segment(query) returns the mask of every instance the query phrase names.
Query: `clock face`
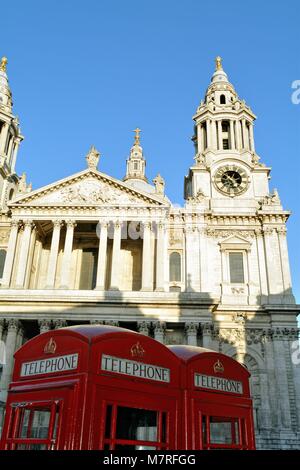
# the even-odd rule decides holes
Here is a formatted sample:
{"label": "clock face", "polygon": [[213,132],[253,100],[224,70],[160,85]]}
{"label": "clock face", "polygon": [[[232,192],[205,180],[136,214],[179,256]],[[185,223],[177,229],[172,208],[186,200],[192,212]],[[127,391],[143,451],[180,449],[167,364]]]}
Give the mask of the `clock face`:
{"label": "clock face", "polygon": [[216,188],[222,193],[233,197],[239,195],[243,193],[248,189],[249,183],[249,178],[245,170],[235,165],[226,165],[226,166],[219,168],[216,172],[213,178],[214,183]]}

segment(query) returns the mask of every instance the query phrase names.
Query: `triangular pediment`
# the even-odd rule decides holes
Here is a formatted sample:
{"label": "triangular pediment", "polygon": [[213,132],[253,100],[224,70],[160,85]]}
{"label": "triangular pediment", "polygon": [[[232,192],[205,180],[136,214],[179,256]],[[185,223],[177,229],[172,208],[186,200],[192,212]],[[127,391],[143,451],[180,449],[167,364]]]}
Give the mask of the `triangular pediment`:
{"label": "triangular pediment", "polygon": [[234,249],[239,250],[249,250],[251,247],[251,243],[247,239],[242,237],[238,235],[230,235],[230,236],[223,240],[219,243],[221,250],[230,250]]}
{"label": "triangular pediment", "polygon": [[149,194],[131,187],[126,183],[122,182],[96,170],[89,169],[31,192],[15,198],[10,205],[13,206],[29,206],[33,207],[42,206],[97,206],[101,205],[114,206],[143,205],[141,206],[164,206],[168,205],[165,199],[153,194]]}

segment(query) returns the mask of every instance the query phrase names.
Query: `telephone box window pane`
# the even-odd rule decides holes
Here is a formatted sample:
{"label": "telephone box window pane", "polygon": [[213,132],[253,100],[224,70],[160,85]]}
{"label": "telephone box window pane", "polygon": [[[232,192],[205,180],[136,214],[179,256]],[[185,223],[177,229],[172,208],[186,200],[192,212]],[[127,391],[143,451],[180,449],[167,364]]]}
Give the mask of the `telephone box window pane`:
{"label": "telephone box window pane", "polygon": [[134,408],[122,407],[118,407],[117,415],[116,436],[117,439],[137,440],[150,441],[150,442],[157,441],[157,411],[143,410]]}
{"label": "telephone box window pane", "polygon": [[223,417],[210,417],[210,442],[213,444],[238,444],[239,442],[238,426],[237,425],[238,423],[236,419],[229,418]]}
{"label": "telephone box window pane", "polygon": [[34,438],[43,439],[47,439],[49,427],[51,411],[39,410],[34,410],[34,414],[31,429],[30,435],[27,437]]}
{"label": "telephone box window pane", "polygon": [[[49,409],[45,410],[24,409],[22,415],[18,436],[16,437],[23,438],[28,438],[47,439],[48,437],[49,428],[51,411]],[[56,414],[54,433],[55,438],[58,419],[58,413]]]}
{"label": "telephone box window pane", "polygon": [[108,405],[106,409],[106,421],[105,434],[105,438],[110,438],[111,432],[111,424],[112,410],[112,406],[110,405]]}
{"label": "telephone box window pane", "polygon": [[230,282],[233,283],[244,283],[244,274],[243,257],[243,253],[229,253],[230,275]]}

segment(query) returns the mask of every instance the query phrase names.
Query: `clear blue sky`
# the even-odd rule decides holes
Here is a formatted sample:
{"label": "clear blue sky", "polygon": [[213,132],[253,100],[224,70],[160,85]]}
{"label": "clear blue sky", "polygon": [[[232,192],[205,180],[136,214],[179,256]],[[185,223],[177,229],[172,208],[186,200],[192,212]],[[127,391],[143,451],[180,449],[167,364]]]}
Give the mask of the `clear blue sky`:
{"label": "clear blue sky", "polygon": [[299,30],[300,2],[291,0],[284,2],[258,1],[244,2],[231,0],[208,2],[198,0],[87,0],[83,2],[75,0],[18,0],[14,2],[3,2],[1,6],[0,54],[9,58],[8,72],[14,100],[14,109],[20,120],[25,139],[21,146],[17,167],[19,173],[26,171],[35,188],[79,171],[85,167],[85,154],[92,143],[101,151],[100,170],[118,178],[124,177],[126,158],[133,140],[132,129],[138,126],[143,130],[142,143],[147,161],[147,174],[150,180],[159,172],[165,177],[167,194],[174,203],[183,203],[183,178],[193,161],[193,146],[190,140],[193,128],[192,116],[204,94],[214,68],[215,55],[222,55],[225,69],[240,96],[246,100],[258,117],[255,128],[256,148],[263,162],[273,167],[271,188],[277,187],[286,209],[292,210],[293,214],[288,224],[288,238],[295,294],[300,302],[299,277],[300,273],[299,236],[300,105],[291,104],[292,82],[300,78]]}

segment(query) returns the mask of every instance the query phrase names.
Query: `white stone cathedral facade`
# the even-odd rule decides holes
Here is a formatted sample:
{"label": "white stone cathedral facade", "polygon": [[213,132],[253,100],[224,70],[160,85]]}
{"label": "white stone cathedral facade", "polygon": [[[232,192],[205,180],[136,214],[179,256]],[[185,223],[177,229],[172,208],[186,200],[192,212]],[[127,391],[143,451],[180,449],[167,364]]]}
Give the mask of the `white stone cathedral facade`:
{"label": "white stone cathedral facade", "polygon": [[174,207],[166,195],[164,179],[159,174],[150,185],[145,172],[146,163],[140,143],[140,129],[135,130],[135,139],[127,161],[126,176],[119,180],[101,172],[100,154],[93,146],[86,157],[82,171],[33,191],[26,181],[25,174],[18,176],[15,171],[18,148],[23,138],[18,121],[12,111],[12,98],[6,71],[7,60],[3,58],[0,67],[0,279],[0,338],[2,346],[2,363],[0,382],[0,400],[4,404],[13,368],[13,353],[23,343],[38,333],[68,325],[92,323],[112,323],[150,335],[163,343],[198,345],[223,352],[245,364],[250,370],[257,444],[257,448],[300,448],[300,371],[291,354],[298,336],[296,317],[299,311],[292,293],[286,234],[286,222],[290,214],[282,207],[277,190],[269,191],[270,168],[261,162],[255,149],[253,128],[255,116],[245,101],[240,99],[222,67],[220,57],[216,61],[216,68],[205,95],[194,115],[194,160],[184,181],[185,206]]}

